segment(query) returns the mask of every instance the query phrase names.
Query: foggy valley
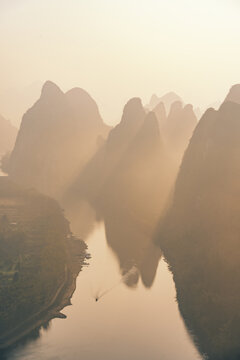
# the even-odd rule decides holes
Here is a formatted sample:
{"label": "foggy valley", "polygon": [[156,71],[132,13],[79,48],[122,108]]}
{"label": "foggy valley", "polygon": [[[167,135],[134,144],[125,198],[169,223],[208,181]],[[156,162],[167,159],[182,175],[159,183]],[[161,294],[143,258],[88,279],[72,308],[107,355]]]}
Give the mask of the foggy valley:
{"label": "foggy valley", "polygon": [[0,91],[0,359],[7,360],[147,360],[240,360],[240,115],[239,52],[237,48],[237,35],[240,31],[237,2],[212,1],[193,4],[187,0],[166,2],[144,1],[102,2],[52,1],[26,0],[8,2],[4,0],[0,5],[0,28],[5,37],[0,43],[3,51],[0,67],[2,77]]}

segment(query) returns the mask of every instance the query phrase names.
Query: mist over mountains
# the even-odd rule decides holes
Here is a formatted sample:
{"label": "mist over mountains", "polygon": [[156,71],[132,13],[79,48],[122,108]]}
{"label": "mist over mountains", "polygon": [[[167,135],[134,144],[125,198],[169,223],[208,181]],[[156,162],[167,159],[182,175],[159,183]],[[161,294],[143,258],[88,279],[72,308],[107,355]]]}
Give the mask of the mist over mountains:
{"label": "mist over mountains", "polygon": [[0,113],[0,154],[3,155],[4,153],[12,151],[12,150],[14,146],[18,131],[16,127],[13,126],[9,120],[6,120]]}
{"label": "mist over mountains", "polygon": [[8,169],[9,176],[14,180],[25,186],[31,186],[49,195],[59,196],[64,189],[90,158],[97,149],[99,136],[105,138],[110,128],[104,124],[95,102],[84,90],[77,88],[71,90],[64,94],[54,83],[48,81],[43,86],[40,98],[24,115],[18,135],[16,144],[9,160]]}
{"label": "mist over mountains", "polygon": [[[109,198],[114,199],[115,194],[124,194],[126,201],[131,203],[136,209],[140,207],[141,211],[145,208],[145,214],[149,213],[151,219],[151,208],[156,218],[163,207],[175,178],[179,160],[175,161],[175,153],[181,158],[196,122],[196,118],[190,105],[182,106],[180,102],[173,103],[167,117],[165,107],[161,101],[153,111],[148,113],[139,98],[133,98],[125,106],[120,123],[112,129],[104,123],[97,106],[93,99],[82,89],[76,88],[63,93],[59,87],[48,80],[44,85],[39,100],[24,114],[15,146],[8,161],[4,162],[4,170],[8,172],[11,179],[26,187],[33,187],[42,192],[60,199],[73,188],[80,194],[88,192],[89,202],[94,198]],[[170,103],[171,93],[162,98]],[[160,191],[162,194],[160,203],[156,200]],[[135,190],[130,193],[128,183]],[[175,135],[173,127],[178,127]],[[173,96],[174,101],[178,96]],[[176,135],[181,130],[180,136]]]}
{"label": "mist over mountains", "polygon": [[187,0],[100,1],[66,0],[0,0],[0,69],[1,73],[0,92],[0,360],[240,360],[240,72],[239,68],[240,0],[191,1]]}
{"label": "mist over mountains", "polygon": [[4,152],[13,149],[8,159],[4,160],[4,168],[8,173],[10,179],[19,184],[21,190],[33,188],[58,200],[64,208],[75,230],[79,228],[85,236],[91,232],[96,221],[104,222],[107,244],[115,253],[125,284],[129,287],[136,287],[140,279],[147,289],[153,285],[162,252],[174,277],[179,308],[188,330],[201,354],[212,360],[238,359],[240,354],[239,339],[240,334],[239,319],[239,284],[240,276],[239,263],[240,207],[239,203],[240,185],[240,85],[233,86],[218,110],[209,107],[198,123],[192,104],[183,105],[176,94],[168,94],[160,99],[153,96],[149,108],[144,107],[140,98],[132,98],[125,104],[119,124],[111,128],[104,123],[96,103],[84,89],[74,88],[65,93],[54,83],[48,81],[44,84],[39,100],[24,114],[16,142],[13,148],[15,130],[5,119],[0,118],[1,135],[5,134],[1,143]]}
{"label": "mist over mountains", "polygon": [[41,93],[41,89],[44,83],[38,80],[31,83],[26,86],[20,86],[18,87],[16,82],[15,84],[16,86],[11,86],[3,90],[0,90],[0,108],[2,113],[7,118],[11,119],[11,122],[19,128],[23,115],[30,106],[34,103]]}
{"label": "mist over mountains", "polygon": [[157,220],[164,206],[174,180],[176,168],[163,143],[156,115],[152,112],[146,113],[140,99],[134,98],[129,101],[124,108],[121,122],[114,128],[110,132],[106,141],[81,173],[74,183],[71,190],[73,194],[74,198],[81,197],[88,201],[102,213],[108,207],[120,207],[151,227]]}
{"label": "mist over mountains", "polygon": [[182,102],[178,101],[174,101],[171,106],[167,117],[166,113],[165,108],[163,103],[161,102],[153,109],[158,119],[162,135],[169,152],[180,161],[181,161],[184,152],[189,142],[192,135],[193,131],[197,124],[197,118],[194,112],[192,105],[188,104],[184,106]]}
{"label": "mist over mountains", "polygon": [[[152,111],[145,110],[140,98],[131,98],[124,107],[121,121],[112,129],[104,124],[95,101],[84,90],[76,88],[64,93],[53,83],[48,81],[43,86],[40,98],[24,115],[15,146],[6,166],[10,178],[25,188],[32,187],[59,200],[77,228],[92,229],[84,212],[92,207],[97,219],[104,221],[108,243],[119,258],[119,264],[123,275],[135,268],[134,274],[126,280],[129,286],[135,286],[140,275],[147,288],[153,283],[160,255],[159,250],[153,245],[151,237],[159,218],[165,207],[172,189],[179,165],[174,156],[177,152],[180,159],[190,136],[188,114],[184,107],[179,103],[173,103],[167,117],[165,107],[162,102]],[[169,129],[174,128],[174,122],[184,130],[180,140],[185,144],[178,145]],[[192,120],[191,127],[195,126],[195,117],[192,111]],[[79,216],[74,222],[77,207]],[[119,230],[125,226],[124,234]],[[149,254],[155,261],[148,259]],[[83,218],[86,223],[83,227]]]}
{"label": "mist over mountains", "polygon": [[[207,140],[197,135],[209,130],[202,130],[203,124],[211,122],[205,120],[227,111],[225,108],[229,102],[238,101],[238,86],[233,87],[219,111],[209,110],[205,113],[198,125],[192,105],[183,105],[176,94],[172,93],[167,94],[161,98],[154,97],[151,102],[153,111],[146,110],[139,98],[134,98],[129,101],[124,108],[122,118],[119,124],[112,129],[103,122],[96,103],[83,89],[76,88],[64,93],[53,83],[48,81],[43,86],[40,98],[24,115],[15,146],[8,161],[7,168],[9,175],[13,180],[26,187],[34,187],[40,191],[59,199],[70,193],[83,198],[98,208],[101,201],[105,207],[107,203],[121,202],[121,206],[131,210],[136,216],[150,222],[157,221],[166,204],[169,195],[173,186],[180,162],[196,125],[197,126],[183,161],[176,185],[176,190],[180,180],[194,140],[198,136],[198,143],[202,146]],[[192,172],[196,175],[199,171],[200,159],[196,159],[193,164],[189,165],[188,177]],[[189,187],[184,177],[184,182],[189,195]],[[203,152],[198,149],[199,155]],[[169,106],[168,112],[165,106]],[[231,115],[225,114],[227,118]],[[211,131],[216,132],[215,128]]]}

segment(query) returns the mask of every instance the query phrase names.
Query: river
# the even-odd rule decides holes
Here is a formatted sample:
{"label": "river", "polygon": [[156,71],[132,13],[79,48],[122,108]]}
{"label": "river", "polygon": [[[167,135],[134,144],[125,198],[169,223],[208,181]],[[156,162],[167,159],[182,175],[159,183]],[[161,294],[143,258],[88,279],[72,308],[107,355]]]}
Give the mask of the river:
{"label": "river", "polygon": [[[183,321],[179,313],[175,288],[172,276],[164,260],[160,258],[157,268],[155,279],[151,287],[145,287],[141,279],[136,286],[127,286],[124,282],[119,267],[119,262],[116,255],[107,243],[104,223],[96,223],[93,230],[86,239],[92,258],[89,265],[79,275],[77,281],[77,288],[72,299],[72,306],[67,307],[62,311],[67,315],[67,319],[56,319],[52,320],[48,329],[42,329],[40,337],[16,348],[7,356],[7,360],[77,360],[81,359],[88,360],[121,360],[125,359],[140,360],[175,360],[179,359],[190,360],[196,360],[201,358],[185,328]],[[95,300],[96,296],[100,296],[99,301]]]}

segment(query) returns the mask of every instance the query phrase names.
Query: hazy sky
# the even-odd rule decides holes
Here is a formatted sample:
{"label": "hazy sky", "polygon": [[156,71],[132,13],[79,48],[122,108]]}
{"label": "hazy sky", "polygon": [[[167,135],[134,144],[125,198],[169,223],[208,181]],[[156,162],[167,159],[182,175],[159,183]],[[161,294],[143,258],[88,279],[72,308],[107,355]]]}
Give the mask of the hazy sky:
{"label": "hazy sky", "polygon": [[95,98],[106,121],[114,123],[118,121],[124,104],[130,97],[140,96],[144,102],[148,101],[152,93],[162,94],[171,90],[176,91],[186,101],[202,107],[223,98],[231,85],[240,81],[240,0],[234,0],[100,0],[0,0],[0,108],[0,112],[9,117],[14,117],[14,108],[18,109],[17,102],[23,97],[26,102],[35,97],[41,83],[48,79],[53,80],[64,90],[77,86],[84,88]]}

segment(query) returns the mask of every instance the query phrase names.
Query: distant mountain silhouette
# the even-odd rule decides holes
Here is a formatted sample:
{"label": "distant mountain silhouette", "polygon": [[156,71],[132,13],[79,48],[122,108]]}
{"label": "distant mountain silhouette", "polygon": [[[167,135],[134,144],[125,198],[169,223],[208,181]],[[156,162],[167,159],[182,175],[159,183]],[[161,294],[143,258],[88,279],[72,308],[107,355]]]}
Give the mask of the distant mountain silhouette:
{"label": "distant mountain silhouette", "polygon": [[[92,200],[99,196],[103,190],[104,185],[108,178],[113,174],[118,164],[127,148],[144,122],[145,112],[140,99],[134,98],[128,102],[124,108],[121,122],[111,130],[106,141],[103,140],[100,145],[98,151],[95,155],[86,165],[82,172],[81,171],[78,178],[74,183],[70,190],[70,192],[73,191],[75,199],[75,191],[80,197],[80,194]],[[69,193],[67,195],[69,198]]]}
{"label": "distant mountain silhouette", "polygon": [[[151,226],[156,222],[163,208],[169,194],[174,181],[174,171],[176,172],[167,153],[164,148],[159,129],[157,118],[153,112],[146,114],[140,99],[134,98],[127,103],[124,109],[121,121],[115,128],[111,130],[107,139],[102,145],[98,152],[85,167],[71,189],[74,199],[83,198],[91,203],[95,207],[99,208],[104,207],[98,212],[103,213],[106,206],[115,207],[117,203],[118,205],[131,211],[135,217],[147,223]],[[159,197],[162,197],[159,203]]]}
{"label": "distant mountain silhouette", "polygon": [[26,186],[32,186],[45,193],[55,196],[59,196],[97,150],[99,136],[106,137],[110,128],[104,124],[95,101],[91,98],[89,94],[83,90],[78,88],[73,89],[64,94],[57,85],[47,80],[43,87],[40,98],[24,115],[17,139],[15,147],[11,155],[8,166],[8,170],[10,177],[19,183]]}
{"label": "distant mountain silhouette", "polygon": [[151,97],[149,105],[147,105],[147,107],[149,110],[153,110],[159,103],[163,103],[166,109],[167,113],[169,112],[171,106],[174,102],[178,101],[182,102],[182,99],[174,92],[169,92],[164,95],[160,97],[159,97],[156,95],[155,94]]}
{"label": "distant mountain silhouette", "polygon": [[17,132],[18,132],[17,128],[12,125],[10,121],[5,119],[1,114],[0,117],[0,155],[12,150],[14,146],[15,141],[17,136]]}
{"label": "distant mountain silhouette", "polygon": [[197,124],[197,118],[193,110],[193,108],[190,104],[183,106],[181,102],[174,102],[171,106],[169,114],[164,126],[162,130],[168,146],[172,151],[183,153],[187,147],[189,141],[192,135],[194,129]]}
{"label": "distant mountain silhouette", "polygon": [[234,360],[240,358],[240,346],[239,342],[240,332],[240,305],[239,301],[240,293],[240,241],[240,204],[239,200],[240,186],[240,85],[232,88],[225,101],[218,111],[209,108],[201,119],[196,128],[186,152],[178,175],[172,202],[166,215],[161,222],[158,236],[161,247],[173,273],[177,290],[177,294],[180,310],[188,328],[201,352],[209,359],[217,360],[222,359]]}
{"label": "distant mountain silhouette", "polygon": [[229,102],[227,101],[233,102],[239,104],[240,104],[240,84],[237,84],[233,86],[230,90],[225,100],[225,102]]}
{"label": "distant mountain silhouette", "polygon": [[110,182],[112,181],[107,179],[115,176],[120,163],[123,161],[122,159],[125,155],[136,136],[139,131],[143,125],[146,114],[141,101],[139,98],[133,98],[128,102],[124,108],[122,118],[119,124],[114,128],[111,131],[106,142],[104,163],[104,167],[106,174],[106,180]]}
{"label": "distant mountain silhouette", "polygon": [[[169,172],[168,167],[171,168],[162,141],[157,120],[154,113],[150,112],[145,118],[140,128],[122,154],[121,159],[115,165],[114,170],[109,176],[106,182],[103,194],[104,202],[108,202],[122,204],[120,205],[131,210],[138,219],[142,218],[143,221],[151,223],[158,218],[163,208],[167,195],[170,191],[169,187],[171,182],[169,178]],[[158,201],[161,196],[161,202]]]}
{"label": "distant mountain silhouette", "polygon": [[163,102],[160,102],[153,110],[157,118],[163,141],[167,152],[171,155],[172,159],[175,163],[176,172],[177,171],[182,159],[183,154],[186,149],[194,129],[197,124],[197,118],[194,112],[193,108],[190,104],[183,106],[182,102],[178,101],[172,103],[168,115],[166,115],[166,110]]}

